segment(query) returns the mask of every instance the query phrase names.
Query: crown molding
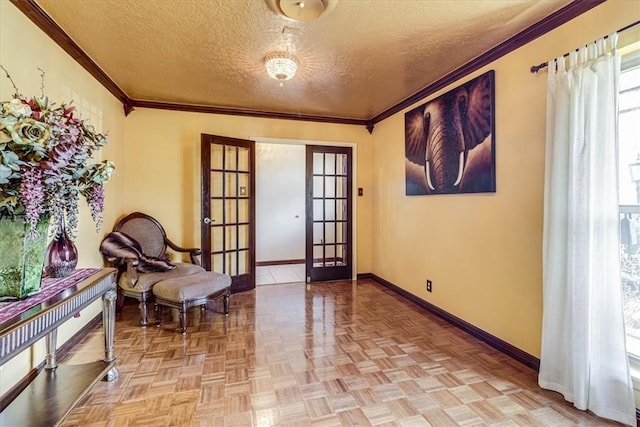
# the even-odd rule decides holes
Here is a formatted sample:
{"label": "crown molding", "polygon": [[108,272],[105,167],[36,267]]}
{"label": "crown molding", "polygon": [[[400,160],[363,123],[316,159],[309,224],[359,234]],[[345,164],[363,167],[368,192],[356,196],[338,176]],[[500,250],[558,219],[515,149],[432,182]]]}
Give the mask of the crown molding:
{"label": "crown molding", "polygon": [[125,116],[129,115],[135,107],[216,114],[329,123],[356,125],[365,126],[371,134],[375,124],[393,115],[488,64],[511,52],[600,4],[606,0],[575,0],[556,12],[507,40],[400,102],[368,120],[277,112],[209,106],[139,100],[131,99],[63,30],[34,0],[9,0],[13,4],[84,68],[111,93],[122,102]]}
{"label": "crown molding", "polygon": [[340,124],[358,125],[365,126],[368,120],[326,116],[308,115],[291,113],[232,108],[203,105],[188,104],[164,102],[140,100],[132,99],[132,106],[135,108],[144,108],[191,112],[226,115],[247,116],[261,118],[279,119]]}

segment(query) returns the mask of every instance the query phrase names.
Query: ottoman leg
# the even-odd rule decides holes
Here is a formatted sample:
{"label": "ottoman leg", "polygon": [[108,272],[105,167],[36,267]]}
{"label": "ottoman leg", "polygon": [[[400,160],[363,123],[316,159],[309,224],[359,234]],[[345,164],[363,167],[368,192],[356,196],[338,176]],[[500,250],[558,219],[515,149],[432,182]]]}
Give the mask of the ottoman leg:
{"label": "ottoman leg", "polygon": [[224,295],[223,298],[223,310],[225,315],[228,315],[229,313],[230,298],[230,294],[228,290]]}
{"label": "ottoman leg", "polygon": [[154,310],[155,314],[155,323],[157,327],[160,327],[161,323],[161,307],[156,301]]}
{"label": "ottoman leg", "polygon": [[186,305],[185,303],[182,303],[180,310],[180,331],[182,334],[186,334],[186,314],[187,310]]}

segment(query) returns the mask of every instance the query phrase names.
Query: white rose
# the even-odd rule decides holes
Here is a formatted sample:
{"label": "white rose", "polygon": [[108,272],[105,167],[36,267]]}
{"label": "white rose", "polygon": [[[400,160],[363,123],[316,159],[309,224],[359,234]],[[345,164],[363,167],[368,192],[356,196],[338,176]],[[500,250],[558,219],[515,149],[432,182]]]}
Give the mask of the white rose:
{"label": "white rose", "polygon": [[21,102],[21,100],[17,99],[12,99],[11,101],[3,104],[3,108],[6,113],[12,115],[16,117],[31,117],[32,111],[29,105]]}

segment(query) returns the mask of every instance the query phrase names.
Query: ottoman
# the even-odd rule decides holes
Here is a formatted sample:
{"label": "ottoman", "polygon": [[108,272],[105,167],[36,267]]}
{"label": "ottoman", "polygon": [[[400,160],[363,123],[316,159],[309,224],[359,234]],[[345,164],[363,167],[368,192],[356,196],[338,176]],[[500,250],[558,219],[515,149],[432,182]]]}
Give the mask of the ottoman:
{"label": "ottoman", "polygon": [[179,309],[180,314],[180,332],[186,333],[186,311],[190,308],[197,306],[204,306],[208,300],[223,297],[224,314],[228,316],[229,310],[229,304],[231,280],[230,276],[224,274],[206,271],[197,273],[186,276],[167,279],[158,282],[153,286],[152,290],[155,300],[155,318],[156,326],[160,326],[161,321],[160,318],[161,306]]}

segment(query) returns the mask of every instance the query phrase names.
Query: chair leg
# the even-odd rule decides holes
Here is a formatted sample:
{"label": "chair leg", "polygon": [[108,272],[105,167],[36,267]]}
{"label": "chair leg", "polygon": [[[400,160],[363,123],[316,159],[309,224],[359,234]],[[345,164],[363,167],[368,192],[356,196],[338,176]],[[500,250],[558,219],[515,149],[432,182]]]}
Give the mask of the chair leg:
{"label": "chair leg", "polygon": [[223,299],[223,310],[225,315],[228,316],[229,312],[230,298],[230,293],[228,292],[224,294]]}
{"label": "chair leg", "polygon": [[140,299],[139,306],[140,320],[141,326],[146,327],[148,323],[147,306],[147,300],[143,293]]}
{"label": "chair leg", "polygon": [[186,334],[186,314],[187,310],[186,305],[187,304],[183,303],[180,309],[180,331],[182,334]]}
{"label": "chair leg", "polygon": [[154,311],[155,317],[155,321],[156,327],[160,327],[161,323],[161,307],[159,304],[155,303]]}

